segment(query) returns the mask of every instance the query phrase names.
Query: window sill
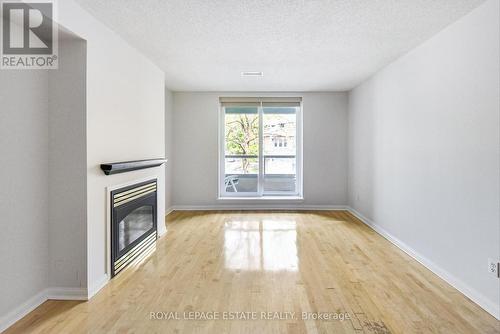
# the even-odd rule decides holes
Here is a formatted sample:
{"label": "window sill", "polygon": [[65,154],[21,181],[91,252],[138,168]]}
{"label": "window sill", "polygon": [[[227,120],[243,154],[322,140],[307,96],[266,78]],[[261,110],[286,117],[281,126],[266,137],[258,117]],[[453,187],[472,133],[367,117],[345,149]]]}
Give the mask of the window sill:
{"label": "window sill", "polygon": [[283,201],[296,202],[300,202],[304,201],[304,198],[300,196],[274,196],[252,197],[238,197],[226,196],[224,197],[220,197],[216,200],[223,201],[253,201],[258,202],[263,201],[261,202],[272,201]]}

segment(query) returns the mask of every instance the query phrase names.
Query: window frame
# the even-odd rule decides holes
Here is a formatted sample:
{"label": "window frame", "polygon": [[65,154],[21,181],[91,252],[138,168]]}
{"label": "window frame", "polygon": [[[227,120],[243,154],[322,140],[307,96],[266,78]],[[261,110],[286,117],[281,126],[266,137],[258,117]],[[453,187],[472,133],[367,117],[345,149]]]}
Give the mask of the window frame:
{"label": "window frame", "polygon": [[[296,164],[296,187],[295,192],[284,191],[264,192],[264,165],[265,161],[263,154],[263,122],[264,118],[263,107],[264,98],[252,96],[250,97],[259,99],[258,113],[259,121],[259,152],[258,156],[259,162],[259,172],[257,178],[258,183],[257,188],[257,192],[227,192],[224,184],[225,174],[225,108],[219,97],[218,126],[218,199],[303,199],[303,137],[302,119],[303,111],[303,106],[302,97],[293,96],[299,99],[299,105],[296,110],[296,150],[295,154]],[[283,96],[284,99],[290,98],[291,96]],[[272,96],[272,98],[280,99],[280,97]]]}

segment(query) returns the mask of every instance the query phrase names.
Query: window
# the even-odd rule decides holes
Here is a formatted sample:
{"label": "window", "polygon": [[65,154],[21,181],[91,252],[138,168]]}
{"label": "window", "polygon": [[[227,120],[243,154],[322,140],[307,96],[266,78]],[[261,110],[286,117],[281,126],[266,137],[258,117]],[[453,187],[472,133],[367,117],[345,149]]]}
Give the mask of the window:
{"label": "window", "polygon": [[219,189],[220,196],[226,197],[297,196],[301,196],[301,129],[300,125],[301,107],[301,98],[221,98],[220,164]]}

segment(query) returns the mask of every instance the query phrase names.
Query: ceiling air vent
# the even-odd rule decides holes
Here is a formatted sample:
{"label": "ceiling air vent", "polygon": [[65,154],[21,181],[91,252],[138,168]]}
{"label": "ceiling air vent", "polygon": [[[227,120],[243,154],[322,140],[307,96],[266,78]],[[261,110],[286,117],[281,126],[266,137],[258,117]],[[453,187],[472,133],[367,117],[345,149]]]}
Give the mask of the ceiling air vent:
{"label": "ceiling air vent", "polygon": [[241,71],[241,76],[246,77],[261,77],[263,76],[263,72],[259,71],[243,71],[242,73]]}

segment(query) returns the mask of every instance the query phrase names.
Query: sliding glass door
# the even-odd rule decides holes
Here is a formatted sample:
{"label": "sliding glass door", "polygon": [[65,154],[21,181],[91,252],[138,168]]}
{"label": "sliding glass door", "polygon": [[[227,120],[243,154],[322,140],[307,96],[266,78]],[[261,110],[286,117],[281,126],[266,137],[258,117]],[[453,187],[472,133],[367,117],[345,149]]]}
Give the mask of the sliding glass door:
{"label": "sliding glass door", "polygon": [[297,107],[276,103],[263,103],[262,109],[263,125],[263,193],[269,195],[297,194],[297,190],[297,130]]}
{"label": "sliding glass door", "polygon": [[219,184],[221,196],[238,197],[286,196],[301,196],[300,153],[300,121],[301,104],[299,98],[221,98],[221,128],[220,171]]}
{"label": "sliding glass door", "polygon": [[257,103],[253,104],[249,103],[233,103],[224,106],[224,168],[225,172],[223,182],[223,188],[225,192],[236,194],[236,193],[257,196],[259,192],[259,167],[260,161],[259,156],[259,130],[260,126],[259,107]]}

